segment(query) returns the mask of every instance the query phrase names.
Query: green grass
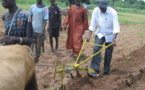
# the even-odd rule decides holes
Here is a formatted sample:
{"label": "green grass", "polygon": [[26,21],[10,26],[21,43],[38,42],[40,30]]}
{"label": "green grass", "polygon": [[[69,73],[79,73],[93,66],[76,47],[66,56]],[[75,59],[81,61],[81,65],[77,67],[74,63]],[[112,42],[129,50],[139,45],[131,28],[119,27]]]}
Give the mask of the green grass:
{"label": "green grass", "polygon": [[91,20],[92,16],[90,15],[88,15],[88,19]]}
{"label": "green grass", "polygon": [[130,13],[134,13],[139,14],[137,13],[141,14],[144,14],[145,12],[145,10],[143,9],[130,8],[126,8],[122,7],[124,8],[117,6],[119,7],[115,7],[115,9],[119,12],[125,12]]}
{"label": "green grass", "polygon": [[[118,12],[119,22],[129,23],[144,24],[145,24],[145,16],[141,14],[134,14],[128,13]],[[31,5],[35,3],[30,2],[30,3],[23,4],[19,2],[18,7],[23,9],[27,11],[29,11]],[[1,15],[7,12],[8,10],[3,8],[1,4],[0,9],[0,13]],[[57,1],[56,3],[62,7],[60,8],[66,8],[66,7],[65,3],[61,3]],[[89,10],[90,12],[89,13],[91,14],[88,15],[88,19],[91,20],[92,14],[91,13],[93,9]],[[46,2],[44,3],[48,5],[46,6],[50,6],[50,3],[46,3]],[[97,6],[93,5],[91,6],[95,8]],[[27,1],[29,0],[25,0]]]}
{"label": "green grass", "polygon": [[145,17],[145,16],[141,14],[137,14],[125,13],[120,12],[118,13],[119,21],[119,22],[132,23],[141,24],[145,24],[145,19],[144,21]]}
{"label": "green grass", "polygon": [[132,57],[126,57],[126,60],[128,60],[132,59]]}
{"label": "green grass", "polygon": [[[141,24],[145,24],[145,16],[141,14],[134,14],[128,13],[118,12],[119,22],[130,23]],[[89,14],[88,17],[89,20],[91,20],[92,14]]]}
{"label": "green grass", "polygon": [[144,15],[140,14],[134,14],[122,12],[119,12],[118,14],[119,16],[123,16],[131,18],[133,17],[133,18],[138,16],[144,18],[145,18]]}
{"label": "green grass", "polygon": [[143,24],[145,24],[145,22],[138,22],[129,20],[123,19],[119,19],[119,22],[130,23]]}
{"label": "green grass", "polygon": [[136,34],[144,35],[145,33],[145,32],[137,32]]}

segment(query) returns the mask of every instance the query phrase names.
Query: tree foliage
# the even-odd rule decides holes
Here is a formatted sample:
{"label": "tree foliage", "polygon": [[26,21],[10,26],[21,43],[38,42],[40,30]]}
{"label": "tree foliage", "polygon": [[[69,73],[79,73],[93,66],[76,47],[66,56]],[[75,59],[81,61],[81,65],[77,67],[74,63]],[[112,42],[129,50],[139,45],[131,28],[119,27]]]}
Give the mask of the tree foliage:
{"label": "tree foliage", "polygon": [[121,1],[116,1],[115,3],[115,7],[119,7],[128,8],[132,8],[141,9],[145,9],[145,2],[141,0],[140,1],[134,0],[124,0],[126,1],[119,0]]}
{"label": "tree foliage", "polygon": [[[71,6],[71,5],[75,4],[75,0],[67,0],[66,4],[67,6]],[[88,0],[81,0],[83,4],[84,3],[90,4],[90,1]]]}

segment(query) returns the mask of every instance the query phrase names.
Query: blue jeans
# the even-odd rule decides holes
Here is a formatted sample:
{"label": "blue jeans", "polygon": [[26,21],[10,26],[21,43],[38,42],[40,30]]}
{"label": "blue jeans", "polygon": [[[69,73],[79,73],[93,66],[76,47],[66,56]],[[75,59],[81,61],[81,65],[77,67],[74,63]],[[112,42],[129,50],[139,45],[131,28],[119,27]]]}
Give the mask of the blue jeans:
{"label": "blue jeans", "polygon": [[[110,68],[111,59],[112,59],[113,46],[108,47],[105,51],[104,66],[104,72],[105,74],[109,74]],[[99,72],[101,60],[101,53],[100,53],[95,56],[93,58],[91,62],[91,68],[95,70],[97,72]],[[99,44],[102,45],[103,45],[103,44],[105,41],[105,37],[102,37],[100,40],[96,34],[95,39],[95,44]],[[93,53],[95,53],[102,49],[102,47],[101,46],[97,46],[95,45],[94,48]],[[108,45],[112,43],[110,41],[109,43],[105,43],[105,45]]]}

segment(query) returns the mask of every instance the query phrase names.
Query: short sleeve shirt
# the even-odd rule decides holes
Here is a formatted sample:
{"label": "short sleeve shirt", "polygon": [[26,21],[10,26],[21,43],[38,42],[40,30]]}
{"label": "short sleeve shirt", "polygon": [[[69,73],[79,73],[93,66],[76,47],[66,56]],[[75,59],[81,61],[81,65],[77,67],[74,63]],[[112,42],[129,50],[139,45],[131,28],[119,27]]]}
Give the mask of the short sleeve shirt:
{"label": "short sleeve shirt", "polygon": [[50,6],[49,9],[49,28],[59,28],[60,24],[60,17],[62,14],[59,6],[57,5],[53,5],[55,6]]}
{"label": "short sleeve shirt", "polygon": [[48,7],[46,6],[42,8],[37,7],[37,4],[35,4],[31,6],[30,11],[30,15],[32,15],[32,22],[33,28],[35,33],[42,33],[43,31],[43,24],[44,20],[48,20]]}
{"label": "short sleeve shirt", "polygon": [[22,37],[28,37],[32,38],[33,36],[33,31],[31,22],[31,18],[29,14],[27,14],[29,13],[23,10],[20,10],[16,16],[15,17],[12,25],[11,30],[9,30],[12,20],[5,20],[3,19],[6,31],[5,30],[5,35],[8,35],[9,32],[9,36]]}

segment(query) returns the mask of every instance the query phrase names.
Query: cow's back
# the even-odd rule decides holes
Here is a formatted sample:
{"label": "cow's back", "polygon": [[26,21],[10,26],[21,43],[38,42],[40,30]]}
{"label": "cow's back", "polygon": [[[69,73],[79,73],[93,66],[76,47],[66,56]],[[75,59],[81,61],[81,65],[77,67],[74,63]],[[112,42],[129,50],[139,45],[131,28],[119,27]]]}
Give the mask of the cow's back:
{"label": "cow's back", "polygon": [[33,59],[29,53],[30,50],[29,47],[20,45],[10,45],[6,46],[0,46],[0,90],[24,90],[26,85],[34,72],[34,65],[35,67],[34,61]]}

